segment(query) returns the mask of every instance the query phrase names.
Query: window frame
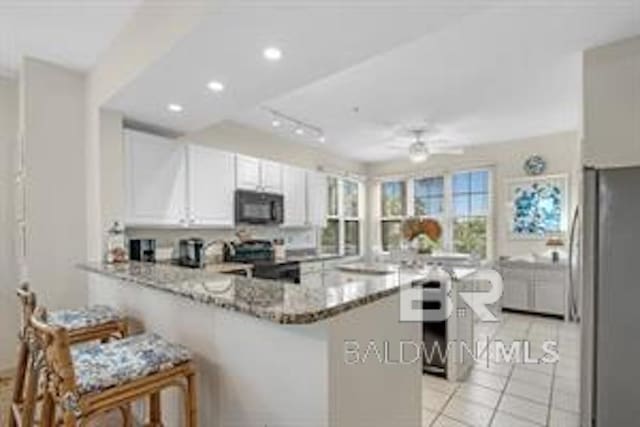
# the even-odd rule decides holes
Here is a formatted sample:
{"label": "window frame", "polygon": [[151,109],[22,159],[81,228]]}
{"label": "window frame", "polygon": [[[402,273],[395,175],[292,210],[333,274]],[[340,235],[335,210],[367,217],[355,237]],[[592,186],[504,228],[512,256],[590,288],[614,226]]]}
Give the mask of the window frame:
{"label": "window frame", "polygon": [[[365,202],[365,186],[363,181],[357,178],[327,174],[327,186],[329,178],[337,180],[337,214],[332,215],[327,208],[327,220],[338,220],[338,250],[337,255],[342,256],[361,256],[364,252],[364,244],[365,218],[364,214]],[[349,216],[345,215],[345,182],[348,181],[357,185],[358,199],[357,211],[357,216]],[[345,252],[346,244],[346,222],[358,221],[358,250],[357,254],[348,254]],[[323,229],[319,229],[319,236],[320,248],[322,252],[322,235]]]}
{"label": "window frame", "polygon": [[[443,227],[442,250],[449,252],[454,251],[454,226],[456,218],[453,203],[453,178],[455,174],[478,172],[483,171],[488,173],[487,189],[488,193],[488,203],[486,216],[487,226],[486,259],[494,259],[495,233],[495,213],[494,206],[496,199],[494,180],[495,176],[495,166],[478,166],[480,167],[465,168],[450,170],[433,171],[407,176],[401,176],[389,177],[378,180],[378,217],[376,224],[378,231],[378,244],[384,254],[390,253],[382,246],[382,224],[386,221],[403,221],[409,217],[424,218],[433,218],[439,221]],[[416,215],[415,206],[415,181],[427,178],[436,178],[443,177],[443,212],[439,215]],[[400,181],[405,182],[405,211],[403,216],[382,216],[382,186],[387,182],[397,182]]]}

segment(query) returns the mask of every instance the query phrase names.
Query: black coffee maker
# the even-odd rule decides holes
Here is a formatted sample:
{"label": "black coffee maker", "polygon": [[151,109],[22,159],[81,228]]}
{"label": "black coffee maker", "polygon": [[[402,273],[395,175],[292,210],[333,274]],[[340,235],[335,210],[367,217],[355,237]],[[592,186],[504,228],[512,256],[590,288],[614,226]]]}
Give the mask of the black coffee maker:
{"label": "black coffee maker", "polygon": [[129,256],[130,260],[134,261],[149,262],[156,262],[156,239],[131,239],[129,242]]}
{"label": "black coffee maker", "polygon": [[204,256],[203,252],[204,244],[204,240],[200,238],[191,238],[187,239],[181,239],[179,242],[179,257],[178,261],[179,265],[194,268],[202,268],[204,265]]}

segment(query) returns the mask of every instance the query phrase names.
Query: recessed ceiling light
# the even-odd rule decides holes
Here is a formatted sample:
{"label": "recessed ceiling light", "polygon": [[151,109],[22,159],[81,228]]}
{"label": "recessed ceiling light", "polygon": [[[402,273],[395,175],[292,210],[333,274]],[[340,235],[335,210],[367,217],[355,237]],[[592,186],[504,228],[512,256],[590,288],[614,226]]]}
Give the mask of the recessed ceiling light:
{"label": "recessed ceiling light", "polygon": [[181,105],[172,103],[167,105],[167,109],[172,112],[181,112],[183,111],[183,107]]}
{"label": "recessed ceiling light", "polygon": [[217,93],[222,92],[225,88],[224,84],[218,81],[217,81],[213,80],[215,81],[210,81],[207,85],[207,86],[212,92],[216,92]]}
{"label": "recessed ceiling light", "polygon": [[281,126],[281,122],[279,120],[275,119],[272,122],[272,126],[275,127],[279,127]]}
{"label": "recessed ceiling light", "polygon": [[263,52],[264,57],[268,60],[273,61],[277,61],[281,59],[282,57],[282,51],[279,49],[275,47],[267,47]]}
{"label": "recessed ceiling light", "polygon": [[304,133],[304,129],[303,129],[299,127],[295,129],[295,133],[298,135],[303,135]]}
{"label": "recessed ceiling light", "polygon": [[326,141],[326,139],[324,135],[320,135],[322,136],[318,137],[318,142],[323,143],[327,142]]}

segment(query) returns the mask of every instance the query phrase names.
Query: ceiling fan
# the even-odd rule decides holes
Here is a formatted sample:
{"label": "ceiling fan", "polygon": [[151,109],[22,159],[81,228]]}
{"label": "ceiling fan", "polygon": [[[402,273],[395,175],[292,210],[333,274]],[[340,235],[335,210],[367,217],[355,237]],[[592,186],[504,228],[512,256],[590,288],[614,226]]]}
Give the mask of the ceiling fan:
{"label": "ceiling fan", "polygon": [[408,129],[408,132],[412,134],[413,138],[412,142],[408,147],[404,146],[393,146],[392,148],[397,149],[408,150],[409,158],[413,163],[420,163],[424,162],[432,155],[438,154],[455,155],[460,155],[464,153],[463,148],[447,147],[441,145],[450,142],[443,139],[432,139],[427,141],[423,140],[423,135],[429,131],[425,127],[420,128],[416,128]]}

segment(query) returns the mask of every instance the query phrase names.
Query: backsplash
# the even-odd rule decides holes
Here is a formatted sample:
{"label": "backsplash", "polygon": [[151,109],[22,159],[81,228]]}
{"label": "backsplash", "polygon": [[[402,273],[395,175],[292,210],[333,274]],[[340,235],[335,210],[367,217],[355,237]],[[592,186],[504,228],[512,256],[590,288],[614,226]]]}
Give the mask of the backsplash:
{"label": "backsplash", "polygon": [[[214,240],[224,240],[226,241],[237,240],[235,229],[220,230],[214,229],[175,229],[153,228],[126,228],[126,235],[128,239],[143,238],[151,238],[156,239],[157,248],[172,248],[176,251],[179,239],[195,237],[201,238],[208,242]],[[282,229],[277,227],[251,226],[237,228],[249,231],[253,238],[271,240],[278,238],[284,239],[287,250],[314,249],[317,247],[317,233],[316,229]]]}

